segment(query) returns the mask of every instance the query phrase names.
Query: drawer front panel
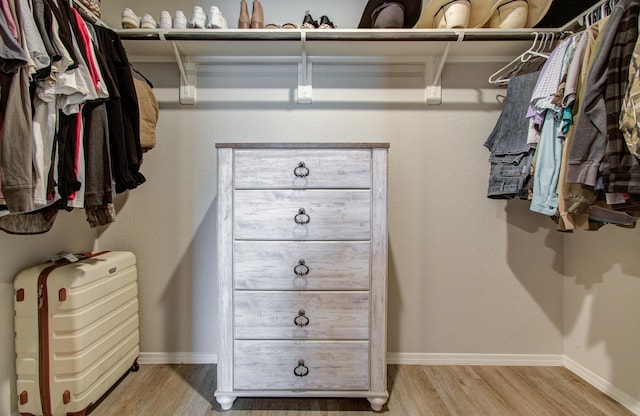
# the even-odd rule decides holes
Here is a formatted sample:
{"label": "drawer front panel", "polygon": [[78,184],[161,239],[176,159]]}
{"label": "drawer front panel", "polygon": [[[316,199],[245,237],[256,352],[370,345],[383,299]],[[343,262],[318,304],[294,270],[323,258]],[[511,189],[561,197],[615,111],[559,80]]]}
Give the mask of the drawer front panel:
{"label": "drawer front panel", "polygon": [[241,189],[290,188],[371,188],[371,151],[359,149],[331,150],[297,149],[267,149],[263,150],[235,150],[234,188]]}
{"label": "drawer front panel", "polygon": [[369,386],[369,366],[368,341],[356,342],[262,341],[236,341],[234,345],[234,388],[241,390],[367,390]]}
{"label": "drawer front panel", "polygon": [[259,240],[369,240],[371,233],[370,223],[371,211],[371,191],[311,190],[245,190],[234,192],[234,239]]}
{"label": "drawer front panel", "polygon": [[299,242],[235,241],[234,246],[234,281],[235,289],[246,290],[368,290],[370,269],[370,242]]}
{"label": "drawer front panel", "polygon": [[369,335],[369,292],[260,292],[234,291],[234,307],[235,339],[319,339],[366,340]]}

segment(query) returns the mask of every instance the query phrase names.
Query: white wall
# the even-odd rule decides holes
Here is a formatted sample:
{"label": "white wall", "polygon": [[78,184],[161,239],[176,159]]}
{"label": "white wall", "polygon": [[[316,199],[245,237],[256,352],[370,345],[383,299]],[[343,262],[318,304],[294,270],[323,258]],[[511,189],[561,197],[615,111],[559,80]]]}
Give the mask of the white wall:
{"label": "white wall", "polygon": [[[146,155],[143,170],[149,181],[130,195],[118,222],[100,233],[100,248],[125,247],[135,251],[139,259],[142,333],[141,348],[148,353],[173,353],[178,357],[217,352],[215,333],[216,317],[215,246],[216,160],[214,144],[219,141],[245,142],[264,141],[390,141],[389,192],[390,264],[389,287],[389,351],[405,353],[446,353],[562,355],[562,237],[550,228],[548,219],[528,213],[526,203],[487,200],[488,152],[482,145],[502,109],[486,80],[497,67],[489,64],[447,65],[443,75],[444,105],[427,107],[421,102],[374,104],[360,100],[375,88],[394,98],[423,96],[424,68],[411,65],[350,66],[346,65],[314,65],[314,103],[300,106],[292,98],[297,82],[296,65],[198,65],[196,106],[177,105],[178,72],[175,64],[135,64],[154,82],[161,109],[157,148]],[[291,3],[264,0],[266,21],[301,23],[305,8],[317,17],[326,13],[341,27],[355,27],[366,2],[301,2]],[[194,4],[201,4],[207,9],[210,3],[158,1],[135,11],[159,16],[160,10],[182,9],[189,14]],[[116,27],[125,2],[103,3],[104,19]],[[237,20],[238,0],[216,1],[232,27]]]}
{"label": "white wall", "polygon": [[[549,228],[548,219],[528,213],[524,202],[509,204],[486,199],[488,153],[482,144],[499,115],[499,104],[476,103],[477,91],[470,86],[483,84],[491,67],[476,65],[476,74],[471,81],[464,65],[448,66],[444,82],[459,104],[428,108],[421,104],[392,106],[355,103],[315,103],[307,107],[286,101],[261,104],[251,100],[251,90],[262,85],[277,94],[295,84],[295,67],[260,66],[248,70],[238,66],[202,66],[198,76],[198,103],[194,108],[175,105],[177,73],[173,66],[138,65],[157,86],[157,95],[169,99],[161,104],[158,146],[146,156],[143,168],[149,182],[130,194],[119,220],[100,234],[100,248],[126,247],[138,253],[142,310],[142,350],[146,352],[216,352],[215,336],[216,296],[215,272],[215,242],[216,160],[214,143],[218,141],[390,141],[390,282],[389,350],[393,352],[515,354],[562,354],[562,255],[561,236]],[[388,77],[376,75],[357,82],[358,87],[369,88],[389,82]],[[323,85],[332,84],[320,71],[313,74],[318,96]],[[413,85],[415,74],[402,72],[393,82]],[[224,97],[247,97],[237,102],[224,101]],[[349,68],[340,68],[348,76]]]}
{"label": "white wall", "polygon": [[[636,262],[629,260],[639,233],[630,229],[561,235],[547,218],[529,212],[526,202],[487,200],[488,152],[482,145],[501,112],[485,79],[498,67],[490,64],[447,64],[443,77],[443,106],[426,106],[417,103],[375,104],[357,102],[363,90],[380,87],[401,94],[423,84],[421,71],[381,66],[370,72],[359,68],[321,68],[314,75],[314,100],[312,105],[297,105],[290,98],[296,83],[296,67],[276,65],[206,65],[198,68],[198,105],[187,107],[177,104],[178,73],[174,64],[136,64],[155,84],[161,107],[157,148],[145,155],[142,171],[149,180],[138,189],[118,197],[118,221],[96,231],[90,230],[81,212],[63,213],[52,232],[41,236],[21,237],[0,234],[1,286],[0,323],[11,322],[11,281],[16,272],[61,250],[122,249],[134,251],[138,257],[141,313],[141,347],[143,354],[206,361],[217,353],[215,329],[217,322],[215,266],[216,240],[216,160],[214,144],[219,141],[390,141],[389,192],[390,266],[389,283],[389,351],[398,353],[441,354],[513,354],[528,357],[565,354],[640,401],[634,351],[638,350],[638,326],[631,321],[638,316]],[[4,337],[0,343],[0,414],[15,414],[15,386],[13,341]],[[264,0],[266,14],[279,7],[277,22],[300,21],[306,7],[322,15],[348,2],[321,2],[326,11],[316,11],[319,3],[307,0],[287,9],[279,2]],[[102,4],[105,20],[116,28],[121,9],[132,4],[113,0]],[[331,16],[342,28],[357,24],[359,11]],[[148,4],[156,17],[161,9],[176,10],[173,2],[161,1]],[[219,2],[231,24],[235,1]],[[336,90],[341,97],[353,95],[352,102],[332,102]],[[587,252],[588,262],[576,264],[573,254]],[[606,252],[608,261],[600,262],[592,254]],[[195,2],[179,2],[182,10],[189,11]],[[619,318],[618,325],[607,325],[610,318]],[[624,257],[617,248],[630,254]]]}
{"label": "white wall", "polygon": [[635,412],[640,412],[640,360],[638,356],[640,349],[640,325],[637,320],[640,315],[640,261],[637,251],[640,246],[640,233],[636,230],[612,227],[593,233],[565,236],[565,269],[564,302],[565,352],[578,371],[588,370],[596,383],[600,383],[605,390],[612,391],[618,400],[634,405]]}

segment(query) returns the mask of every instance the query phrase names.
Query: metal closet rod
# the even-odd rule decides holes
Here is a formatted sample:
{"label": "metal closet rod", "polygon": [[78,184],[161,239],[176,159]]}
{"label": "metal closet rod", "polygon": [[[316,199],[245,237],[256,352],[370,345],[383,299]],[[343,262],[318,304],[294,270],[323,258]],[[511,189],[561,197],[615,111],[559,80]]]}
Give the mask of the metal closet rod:
{"label": "metal closet rod", "polygon": [[303,34],[307,41],[414,41],[418,42],[433,41],[451,41],[455,42],[470,41],[513,41],[534,40],[537,33],[550,33],[562,36],[566,33],[559,29],[484,29],[385,29],[381,30],[371,29],[342,29],[320,30],[271,29],[259,30],[254,29],[246,30],[229,29],[225,30],[215,29],[156,30],[134,29],[118,30],[119,37],[124,40],[146,40],[197,41],[201,40],[252,41],[266,40],[273,41],[291,41],[300,40]]}

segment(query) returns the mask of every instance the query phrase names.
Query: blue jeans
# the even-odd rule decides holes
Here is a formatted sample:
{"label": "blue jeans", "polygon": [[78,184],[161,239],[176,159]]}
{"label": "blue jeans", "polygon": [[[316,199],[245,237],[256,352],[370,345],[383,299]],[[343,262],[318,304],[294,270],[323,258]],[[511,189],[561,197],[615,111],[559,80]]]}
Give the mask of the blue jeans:
{"label": "blue jeans", "polygon": [[497,199],[511,199],[517,196],[527,199],[528,191],[528,186],[534,149],[527,142],[529,123],[526,114],[532,94],[538,79],[539,71],[510,78],[507,92],[507,96],[503,110],[492,132],[484,144],[491,152],[489,159],[491,164],[487,197]]}

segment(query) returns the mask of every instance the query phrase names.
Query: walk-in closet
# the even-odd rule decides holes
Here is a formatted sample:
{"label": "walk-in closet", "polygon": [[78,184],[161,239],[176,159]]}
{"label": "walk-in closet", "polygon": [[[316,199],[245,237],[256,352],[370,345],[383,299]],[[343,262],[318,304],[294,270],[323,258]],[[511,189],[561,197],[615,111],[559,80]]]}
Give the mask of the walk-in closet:
{"label": "walk-in closet", "polygon": [[[10,233],[0,221],[0,326],[9,331],[0,340],[0,416],[17,416],[19,403],[14,332],[15,275],[62,252],[128,251],[135,254],[138,277],[140,371],[130,373],[89,413],[95,415],[338,415],[342,414],[435,415],[640,415],[640,258],[640,236],[632,208],[619,215],[599,205],[588,220],[566,215],[565,206],[533,210],[527,191],[543,184],[556,191],[557,183],[540,179],[529,186],[525,181],[531,165],[546,166],[528,144],[518,152],[502,151],[490,139],[502,122],[516,129],[503,115],[519,94],[515,78],[541,70],[562,42],[596,27],[621,5],[639,11],[639,1],[527,1],[545,27],[493,28],[432,28],[439,10],[418,28],[358,28],[368,1],[259,0],[262,27],[251,28],[252,0],[247,1],[249,21],[242,17],[241,0],[128,2],[124,0],[92,1],[100,16],[90,13],[89,1],[71,0],[83,20],[116,33],[130,63],[131,79],[142,83],[158,107],[151,119],[154,143],[145,148],[121,146],[126,178],[101,193],[114,195],[87,209],[69,202],[38,234]],[[350,383],[343,397],[326,384],[306,388],[264,379],[256,362],[273,363],[288,350],[273,347],[314,341],[315,353],[330,355],[329,340],[338,340],[352,359],[334,360],[325,366],[350,369],[345,382],[335,370],[335,383]],[[290,227],[318,227],[325,220],[314,213],[324,204],[337,211],[327,222],[334,235],[315,237],[317,246],[331,250],[330,276],[319,273],[312,255],[295,251],[307,235],[292,238],[269,226],[278,205],[287,206]],[[316,319],[312,305],[294,308],[288,332],[270,333],[281,300],[296,296],[298,290],[317,290],[338,306]],[[503,161],[515,167],[512,192],[497,192],[491,175]],[[314,372],[312,360],[295,356],[286,374],[302,384]],[[335,313],[339,322],[322,328],[321,340],[296,335]],[[190,22],[197,6],[205,13],[204,28],[173,27],[183,16]],[[283,247],[292,252],[292,263],[278,276]],[[249,347],[251,338],[264,336],[271,343],[267,349]],[[320,198],[302,206],[289,193]],[[291,178],[281,180],[277,167],[285,161]],[[317,184],[312,174],[326,171],[330,180]],[[314,289],[314,272],[330,283]],[[498,1],[452,1],[489,6]],[[298,278],[306,279],[302,288],[287,287]],[[422,0],[420,9],[434,7],[435,0]],[[311,17],[319,28],[300,28]],[[102,147],[103,155],[115,156],[111,148]],[[220,391],[218,370],[227,390]],[[341,206],[355,207],[343,216]]]}

